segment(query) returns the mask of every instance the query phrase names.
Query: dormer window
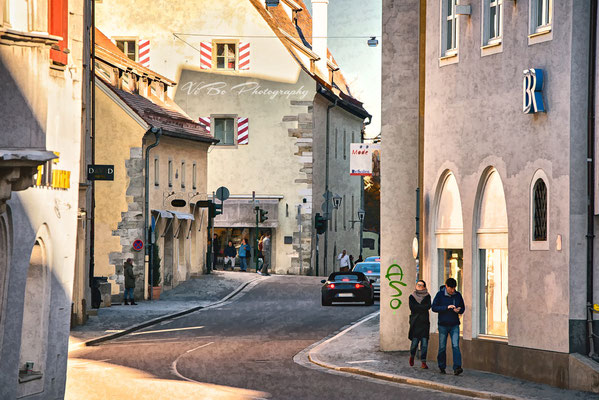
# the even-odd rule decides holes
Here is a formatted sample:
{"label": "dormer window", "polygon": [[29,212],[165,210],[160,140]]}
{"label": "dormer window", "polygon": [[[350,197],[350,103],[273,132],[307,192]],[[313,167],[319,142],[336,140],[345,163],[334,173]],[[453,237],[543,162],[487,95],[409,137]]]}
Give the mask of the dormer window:
{"label": "dormer window", "polygon": [[237,61],[237,51],[235,43],[216,43],[216,68],[226,70],[235,70]]}
{"label": "dormer window", "polygon": [[127,57],[133,61],[137,61],[137,51],[136,40],[132,39],[128,40],[116,40],[116,44],[117,46]]}

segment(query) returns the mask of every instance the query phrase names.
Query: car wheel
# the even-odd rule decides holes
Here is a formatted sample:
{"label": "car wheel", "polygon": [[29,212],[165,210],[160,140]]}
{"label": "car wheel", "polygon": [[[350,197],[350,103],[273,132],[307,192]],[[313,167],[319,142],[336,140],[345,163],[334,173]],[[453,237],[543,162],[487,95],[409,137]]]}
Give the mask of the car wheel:
{"label": "car wheel", "polygon": [[331,301],[326,299],[324,295],[323,294],[321,301],[322,306],[331,306],[332,302]]}
{"label": "car wheel", "polygon": [[366,307],[367,306],[371,306],[373,305],[375,300],[374,299],[374,295],[372,295],[371,299],[365,302]]}

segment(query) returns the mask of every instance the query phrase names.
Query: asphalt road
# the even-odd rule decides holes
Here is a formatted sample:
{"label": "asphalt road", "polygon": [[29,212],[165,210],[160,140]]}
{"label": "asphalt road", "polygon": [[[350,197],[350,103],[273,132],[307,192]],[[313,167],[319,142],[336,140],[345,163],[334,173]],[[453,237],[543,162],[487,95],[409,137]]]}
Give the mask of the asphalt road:
{"label": "asphalt road", "polygon": [[[105,343],[99,346],[83,348],[72,355],[69,361],[96,360],[140,371],[159,380],[198,382],[230,390],[234,399],[236,388],[248,389],[262,393],[256,398],[289,399],[441,399],[462,397],[346,375],[333,374],[304,367],[295,363],[292,358],[300,351],[354,321],[378,309],[378,301],[374,306],[350,305],[324,307],[320,306],[320,278],[306,277],[272,276],[227,303],[184,316]],[[91,393],[100,390],[107,391],[100,380],[87,382],[85,388]],[[79,379],[76,372],[70,372],[70,381]],[[116,394],[106,393],[105,398],[121,398]]]}

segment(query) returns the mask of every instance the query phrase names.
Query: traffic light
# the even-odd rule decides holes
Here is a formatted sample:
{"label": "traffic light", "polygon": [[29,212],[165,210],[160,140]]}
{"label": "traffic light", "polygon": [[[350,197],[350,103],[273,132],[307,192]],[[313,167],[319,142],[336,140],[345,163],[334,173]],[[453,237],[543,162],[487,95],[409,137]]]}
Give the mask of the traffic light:
{"label": "traffic light", "polygon": [[318,234],[322,234],[326,231],[327,227],[327,221],[326,219],[322,217],[320,213],[316,213],[315,216],[315,227]]}
{"label": "traffic light", "polygon": [[210,218],[213,218],[217,216],[218,215],[222,214],[222,204],[211,203],[209,210],[210,214]]}
{"label": "traffic light", "polygon": [[266,222],[265,221],[269,218],[265,215],[268,214],[268,211],[261,209],[259,211],[259,219],[260,223]]}

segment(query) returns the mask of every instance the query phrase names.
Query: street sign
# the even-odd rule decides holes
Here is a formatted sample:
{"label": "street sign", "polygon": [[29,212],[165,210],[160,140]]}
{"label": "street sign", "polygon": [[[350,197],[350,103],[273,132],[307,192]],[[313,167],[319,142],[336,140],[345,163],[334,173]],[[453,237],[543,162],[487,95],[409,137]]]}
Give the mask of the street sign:
{"label": "street sign", "polygon": [[230,195],[228,188],[222,186],[218,188],[216,192],[216,198],[217,198],[222,201],[224,201],[228,199]]}
{"label": "street sign", "polygon": [[141,251],[143,248],[143,241],[139,239],[138,239],[133,242],[133,249],[137,251]]}
{"label": "street sign", "polygon": [[91,181],[101,180],[114,181],[114,165],[88,165],[87,170],[87,179]]}

